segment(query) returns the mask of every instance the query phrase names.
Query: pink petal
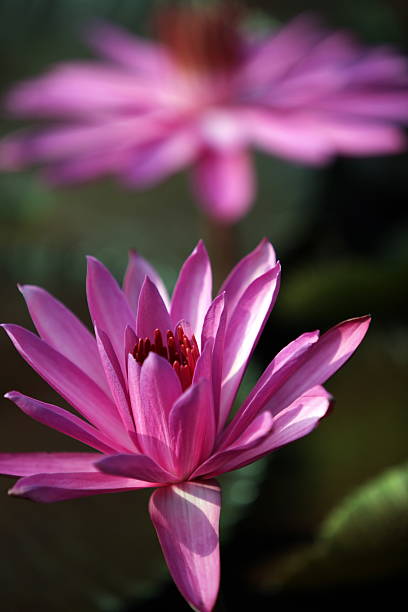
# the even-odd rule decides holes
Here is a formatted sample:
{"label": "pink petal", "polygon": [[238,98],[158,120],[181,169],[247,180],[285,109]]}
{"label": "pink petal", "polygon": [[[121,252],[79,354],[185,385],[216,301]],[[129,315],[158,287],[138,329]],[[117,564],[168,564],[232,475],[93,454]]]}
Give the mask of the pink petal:
{"label": "pink petal", "polygon": [[[193,477],[206,474],[211,478],[219,474],[241,468],[259,459],[268,453],[273,451],[310,433],[319,423],[326,414],[331,404],[331,397],[322,387],[318,386],[311,389],[296,400],[287,408],[274,417],[272,427],[259,431],[258,439],[254,438],[251,444],[243,445],[239,448],[238,443],[215,456],[197,470]],[[259,421],[260,417],[266,413],[261,413],[254,421]],[[252,424],[249,429],[253,429]]]}
{"label": "pink petal", "polygon": [[319,339],[319,331],[304,333],[281,350],[270,363],[247,396],[239,410],[238,416],[234,419],[224,431],[220,440],[219,449],[225,449],[236,444],[236,439],[241,437],[248,427],[252,425],[246,418],[242,420],[238,417],[246,413],[248,408],[260,394],[268,391],[273,376],[277,381],[277,374],[282,369],[281,376],[285,377],[287,371],[294,369],[298,363],[303,363],[303,356]]}
{"label": "pink petal", "polygon": [[107,335],[101,330],[95,329],[96,337],[101,360],[113,399],[125,429],[129,432],[134,430],[134,425],[126,383],[121,370],[119,362],[115,354],[111,343]]}
{"label": "pink petal", "polygon": [[159,466],[149,457],[144,455],[128,454],[118,454],[104,457],[99,459],[95,464],[98,470],[106,474],[114,475],[129,478],[135,478],[154,483],[170,483],[175,481],[174,476],[164,470]]}
{"label": "pink petal", "polygon": [[193,170],[193,185],[198,197],[208,214],[223,223],[234,223],[247,213],[253,202],[255,195],[255,182],[251,160],[249,155],[246,151],[240,150],[217,152],[213,150],[207,150],[201,154]]}
{"label": "pink petal", "polygon": [[272,378],[282,368],[287,364],[291,367],[302,358],[302,357],[319,339],[319,331],[306,332],[290,343],[280,351],[265,370],[252,389],[245,400],[241,409],[244,410],[246,406],[250,404],[253,399],[265,385],[267,385]]}
{"label": "pink petal", "polygon": [[283,77],[300,61],[309,54],[310,50],[323,38],[324,32],[320,29],[318,21],[309,15],[301,15],[284,26],[277,32],[267,37],[255,47],[242,70],[241,78],[245,80],[246,86],[253,89],[262,86],[270,86]]}
{"label": "pink petal", "polygon": [[[140,384],[141,366],[135,359],[131,353],[129,353],[127,358],[128,380],[128,387],[133,416],[136,432],[138,431],[139,425],[140,414],[143,414],[143,410],[140,391]],[[140,448],[139,443],[137,448]]]}
{"label": "pink petal", "polygon": [[104,453],[110,453],[127,448],[112,440],[108,436],[77,416],[57,406],[42,402],[24,395],[16,391],[11,391],[4,396],[12,401],[26,414],[35,420],[43,424],[78,440],[91,447]]}
{"label": "pink petal", "polygon": [[129,354],[133,354],[134,349],[138,339],[134,330],[128,325],[125,330],[124,339],[124,354],[125,364],[128,365],[128,358]]}
{"label": "pink petal", "polygon": [[229,412],[249,359],[272,309],[279,290],[280,278],[280,266],[278,262],[275,267],[256,279],[247,289],[237,304],[227,329],[223,360],[223,378],[221,396],[220,427],[224,424]]}
{"label": "pink petal", "polygon": [[123,290],[134,313],[137,313],[138,302],[141,289],[146,276],[155,284],[167,308],[169,307],[169,300],[167,291],[160,277],[148,261],[139,255],[136,251],[133,250],[129,252],[129,260],[123,284]]}
{"label": "pink petal", "polygon": [[[23,163],[42,161],[55,161],[74,158],[78,156],[82,157],[100,152],[110,160],[112,148],[117,157],[123,151],[133,149],[136,145],[140,145],[154,136],[157,130],[153,121],[143,123],[141,118],[108,120],[105,117],[91,123],[77,123],[44,129],[39,131],[19,132],[9,141],[15,143],[15,147],[20,146],[20,158]],[[114,157],[111,164],[114,165]]]}
{"label": "pink petal", "polygon": [[171,316],[174,327],[178,324],[180,320],[186,320],[191,325],[193,332],[199,341],[201,337],[201,332],[205,316],[211,303],[212,293],[212,277],[211,266],[207,252],[201,240],[182,266],[173,294],[171,305]]}
{"label": "pink petal", "polygon": [[[402,85],[407,82],[407,75],[408,63],[406,57],[396,54],[393,49],[385,46],[371,48],[366,50],[365,56],[361,58],[359,62],[355,62],[348,73],[349,81],[358,86],[376,85],[380,82],[384,85],[394,87],[399,84]],[[384,93],[388,90],[385,88]],[[380,90],[379,94],[383,93]],[[401,93],[397,91],[394,93]]]}
{"label": "pink petal", "polygon": [[3,325],[14,345],[21,355],[37,373],[41,376],[82,415],[102,431],[109,432],[109,437],[121,444],[129,445],[129,440],[118,416],[116,408],[113,403],[98,386],[73,363],[32,333],[17,325]]}
{"label": "pink petal", "polygon": [[[360,89],[356,91],[348,91],[340,92],[330,98],[316,101],[316,108],[324,113],[339,113],[343,118],[345,114],[355,117],[360,116],[363,124],[370,119],[382,121],[388,120],[395,121],[406,121],[408,117],[408,96],[406,91],[390,91],[386,90],[382,91],[370,90],[365,91]],[[368,124],[374,127],[376,124]]]}
{"label": "pink petal", "polygon": [[135,323],[134,318],[127,301],[116,281],[104,265],[96,259],[88,256],[87,291],[88,304],[92,319],[96,326],[107,334],[111,342],[124,374],[125,368],[123,350],[123,342],[125,331],[127,326],[134,328]]}
{"label": "pink petal", "polygon": [[149,509],[169,570],[181,593],[193,608],[202,612],[209,612],[213,609],[219,588],[219,546],[218,533],[221,498],[219,485],[215,481],[207,485],[196,482],[188,482],[161,488],[155,491],[150,500]]}
{"label": "pink petal", "polygon": [[142,108],[151,108],[153,104],[158,102],[162,96],[158,83],[156,88],[151,81],[147,89],[145,79],[140,79],[131,74],[116,69],[109,65],[95,62],[76,62],[61,63],[44,75],[24,81],[16,85],[8,94],[6,98],[6,107],[8,111],[18,116],[51,117],[64,118],[68,115],[82,118],[87,115],[91,120],[101,117],[107,118],[113,112],[136,111]]}
{"label": "pink petal", "polygon": [[228,319],[230,319],[235,307],[246,290],[254,280],[273,268],[276,263],[275,253],[272,246],[269,241],[264,238],[253,251],[239,261],[239,263],[235,266],[222,285],[219,293],[225,292],[228,305]]}
{"label": "pink petal", "polygon": [[199,382],[189,387],[175,403],[169,415],[169,432],[174,454],[175,472],[181,481],[188,479],[194,468],[210,454],[214,445],[216,429],[210,382],[202,378]]}
{"label": "pink petal", "polygon": [[[211,375],[205,376],[212,381],[214,404],[214,412],[218,430],[220,418],[220,404],[223,369],[224,347],[228,310],[225,301],[225,292],[222,292],[212,303],[208,311],[203,325],[202,342],[202,346],[204,346],[202,357],[206,351],[209,343],[211,342],[212,353],[210,357],[211,363],[207,368],[207,372],[211,367]],[[202,373],[200,371],[203,367],[200,360],[197,362],[196,369],[197,375],[195,375],[194,380]]]}
{"label": "pink petal", "polygon": [[8,475],[21,476],[28,476],[41,473],[90,472],[97,471],[93,464],[102,456],[98,453],[49,453],[40,452],[36,453],[0,453],[0,473]]}
{"label": "pink petal", "polygon": [[335,154],[335,148],[327,131],[323,129],[319,118],[304,113],[283,111],[266,111],[258,109],[252,112],[248,112],[247,120],[253,144],[262,150],[289,159],[319,165],[328,161]]}
{"label": "pink petal", "polygon": [[201,338],[201,345],[203,348],[209,339],[215,340],[221,323],[221,319],[224,312],[225,304],[225,293],[221,292],[212,302],[205,316],[203,326]]}
{"label": "pink petal", "polygon": [[[150,353],[140,369],[140,401],[139,410],[134,415],[136,430],[142,451],[151,457],[164,468],[171,472],[173,471],[173,457],[170,451],[171,443],[168,428],[168,420],[169,414],[174,404],[182,392],[179,379],[168,361],[154,353]],[[132,373],[129,368],[129,376]]]}
{"label": "pink petal", "polygon": [[234,443],[218,450],[193,472],[190,478],[209,477],[212,475],[221,474],[229,470],[229,465],[235,465],[241,458],[247,450],[258,447],[265,438],[271,432],[273,425],[273,418],[269,412],[264,412],[255,417],[247,428]]}
{"label": "pink petal", "polygon": [[106,380],[101,365],[95,339],[89,331],[71,311],[46,291],[39,287],[24,284],[20,289],[26,301],[32,319],[41,338],[50,345],[74,363],[99,385],[103,390],[107,390]]}
{"label": "pink petal", "polygon": [[24,477],[17,481],[13,488],[9,491],[9,495],[27,498],[34,501],[47,503],[107,493],[121,492],[154,486],[152,483],[140,481],[133,479],[107,475],[97,472],[84,473],[64,473],[40,474]]}
{"label": "pink petal", "polygon": [[193,384],[198,382],[202,379],[206,379],[210,381],[212,379],[213,361],[213,353],[214,339],[210,337],[206,342],[198,359],[195,368],[193,378]]}
{"label": "pink petal", "polygon": [[198,141],[194,132],[190,129],[163,128],[158,137],[148,142],[140,144],[130,156],[122,174],[122,179],[127,185],[145,188],[150,186],[172,174],[179,171],[194,160],[198,151]]}
{"label": "pink petal", "polygon": [[157,328],[165,335],[168,330],[172,330],[173,326],[166,306],[156,286],[149,277],[146,276],[141,289],[138,305],[136,328],[136,332],[139,338],[147,338],[152,339],[154,330]]}
{"label": "pink petal", "polygon": [[99,53],[107,59],[119,64],[125,68],[144,75],[150,80],[153,76],[157,76],[164,68],[168,68],[170,64],[168,55],[165,49],[159,44],[131,35],[125,30],[107,23],[102,22],[98,22],[91,27],[88,32],[86,38],[89,44]]}
{"label": "pink petal", "polygon": [[398,152],[404,149],[406,145],[406,140],[401,129],[393,126],[379,124],[354,121],[327,121],[326,123],[323,121],[320,129],[325,131],[336,149],[340,153],[356,155],[381,154]]}
{"label": "pink petal", "polygon": [[262,387],[249,404],[245,404],[238,412],[231,425],[233,430],[240,432],[260,410],[267,410],[276,415],[307,391],[317,385],[321,385],[341,367],[351,356],[363,339],[370,323],[370,316],[365,316],[360,318],[350,319],[333,327],[320,338],[316,343],[311,345],[309,349],[300,354],[277,371],[276,376],[271,376],[267,383]]}
{"label": "pink petal", "polygon": [[[112,146],[107,149],[99,148],[85,153],[79,152],[61,160],[51,160],[48,166],[41,171],[42,176],[49,184],[57,186],[61,185],[87,181],[98,177],[107,173],[116,173],[118,167],[126,157],[126,152]],[[2,150],[0,142],[0,156]],[[33,159],[34,162],[39,160]]]}

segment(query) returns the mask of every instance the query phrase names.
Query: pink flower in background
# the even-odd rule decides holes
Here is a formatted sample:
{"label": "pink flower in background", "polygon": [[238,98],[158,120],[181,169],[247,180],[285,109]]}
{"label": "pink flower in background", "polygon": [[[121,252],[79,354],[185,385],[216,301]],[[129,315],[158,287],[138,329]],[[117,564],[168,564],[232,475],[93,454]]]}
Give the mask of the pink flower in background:
{"label": "pink flower in background", "polygon": [[16,169],[33,162],[47,165],[47,176],[51,181],[67,183],[91,179],[107,173],[116,175],[129,187],[146,187],[190,165],[194,189],[203,207],[209,215],[224,222],[234,222],[247,212],[254,199],[255,181],[249,149],[254,147],[268,153],[303,163],[321,165],[338,154],[361,155],[392,153],[402,150],[405,143],[398,123],[408,119],[408,73],[406,60],[387,47],[367,48],[342,31],[333,33],[325,30],[313,18],[301,17],[262,39],[246,32],[226,8],[172,9],[164,13],[159,21],[160,42],[137,39],[112,26],[102,25],[93,28],[88,37],[90,44],[103,57],[102,61],[81,61],[57,65],[44,75],[16,86],[7,97],[7,109],[16,116],[58,120],[56,126],[14,135],[2,142],[1,163],[3,168]]}
{"label": "pink flower in background", "polygon": [[79,415],[13,391],[5,395],[31,417],[90,446],[94,452],[0,454],[0,473],[21,476],[9,493],[37,501],[48,502],[146,487],[156,488],[148,506],[171,574],[184,597],[196,610],[211,611],[219,586],[219,550],[218,529],[221,499],[216,476],[241,467],[310,432],[327,412],[331,398],[322,385],[352,354],[366,333],[370,317],[347,320],[320,336],[318,332],[305,333],[288,345],[274,358],[231,420],[229,415],[245,368],[275,301],[279,286],[280,268],[270,244],[263,240],[255,250],[239,262],[229,275],[216,298],[212,299],[212,273],[206,250],[201,242],[182,266],[171,300],[155,270],[136,253],[131,254],[122,290],[106,268],[94,258],[88,258],[87,301],[96,333],[94,337],[64,305],[38,286],[20,287],[39,335],[13,324],[3,326],[23,358],[73,407]]}

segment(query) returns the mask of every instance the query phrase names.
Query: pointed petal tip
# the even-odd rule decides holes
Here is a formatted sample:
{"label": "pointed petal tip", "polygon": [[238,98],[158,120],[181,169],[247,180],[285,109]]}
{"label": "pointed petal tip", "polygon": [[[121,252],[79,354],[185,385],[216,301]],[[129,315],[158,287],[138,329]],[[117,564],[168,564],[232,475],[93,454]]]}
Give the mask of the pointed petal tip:
{"label": "pointed petal tip", "polygon": [[19,485],[19,480],[17,480],[13,486],[7,491],[7,495],[10,497],[14,497],[23,498],[25,497],[24,492],[25,494],[24,489],[22,489]]}
{"label": "pointed petal tip", "polygon": [[204,256],[208,258],[208,252],[203,239],[199,239],[196,246],[195,247],[191,253],[191,255],[199,255]]}
{"label": "pointed petal tip", "polygon": [[272,244],[269,239],[265,236],[260,240],[260,241],[257,247],[258,248],[261,250],[262,249],[267,249],[271,251],[271,254],[275,255],[275,251]]}
{"label": "pointed petal tip", "polygon": [[11,339],[12,339],[13,335],[13,330],[16,328],[21,328],[21,326],[11,323],[1,323],[0,325],[1,329],[2,327]]}
{"label": "pointed petal tip", "polygon": [[14,401],[14,398],[18,396],[20,392],[12,390],[8,392],[6,392],[3,396],[4,398],[9,400]]}
{"label": "pointed petal tip", "polygon": [[349,325],[355,325],[359,328],[363,330],[365,335],[371,322],[372,316],[369,314],[358,317],[353,317],[345,320],[337,324],[335,327],[341,327]]}
{"label": "pointed petal tip", "polygon": [[102,263],[94,256],[92,255],[86,255],[85,257],[88,264],[89,265],[98,264]]}

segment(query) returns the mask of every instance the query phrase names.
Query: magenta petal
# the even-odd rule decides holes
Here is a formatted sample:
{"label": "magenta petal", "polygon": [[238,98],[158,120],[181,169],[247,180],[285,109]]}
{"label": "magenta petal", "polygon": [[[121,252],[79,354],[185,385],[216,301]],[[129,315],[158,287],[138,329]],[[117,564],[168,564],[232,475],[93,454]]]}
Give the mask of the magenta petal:
{"label": "magenta petal", "polygon": [[[369,155],[375,155],[393,153],[403,150],[406,146],[406,139],[401,129],[395,126],[379,123],[367,123],[364,121],[327,121],[327,123],[323,123],[321,129],[326,131],[329,138],[335,148],[339,153],[364,156]],[[404,105],[408,106],[408,95]]]}
{"label": "magenta petal", "polygon": [[163,467],[169,471],[173,472],[173,457],[170,450],[171,444],[168,428],[168,416],[174,404],[182,392],[179,379],[168,361],[154,353],[150,353],[140,369],[140,399],[139,410],[134,413],[135,425],[141,447],[146,454],[153,458]]}
{"label": "magenta petal", "polygon": [[214,340],[211,338],[209,338],[204,345],[195,367],[193,378],[193,384],[198,382],[202,379],[206,379],[211,381],[212,377],[213,363],[213,352]]}
{"label": "magenta petal", "polygon": [[46,168],[42,170],[42,176],[50,185],[57,186],[64,184],[69,184],[78,183],[94,179],[104,174],[114,172],[124,153],[111,145],[108,150],[100,148],[98,150],[87,153],[78,153],[59,161],[52,161]]}
{"label": "magenta petal", "polygon": [[119,414],[124,426],[127,431],[134,431],[134,424],[132,416],[132,412],[128,393],[125,380],[122,373],[120,365],[108,336],[102,330],[98,330],[95,326],[95,332],[101,360],[103,365],[110,390]]}
{"label": "magenta petal", "polygon": [[249,154],[245,151],[241,150],[218,152],[211,150],[202,154],[193,169],[193,177],[195,190],[208,214],[221,222],[230,223],[237,221],[246,214],[253,202],[255,189],[255,182],[251,160]]}
{"label": "magenta petal", "polygon": [[[349,319],[335,326],[322,335],[318,342],[312,346],[310,350],[305,352],[303,360],[295,366],[294,371],[290,372],[290,376],[286,377],[262,408],[268,410],[275,415],[312,387],[323,384],[331,376],[349,359],[363,339],[368,329],[371,319],[368,315],[360,318]],[[271,389],[275,385],[271,379]]]}
{"label": "magenta petal", "polygon": [[136,332],[139,337],[152,339],[154,330],[157,328],[165,335],[167,331],[173,329],[169,313],[163,300],[156,286],[149,277],[145,277],[140,294],[137,313]]}
{"label": "magenta petal", "polygon": [[247,122],[250,127],[251,136],[254,145],[269,153],[276,154],[284,158],[302,161],[307,163],[320,165],[325,163],[334,155],[336,148],[332,142],[329,134],[322,126],[319,120],[310,114],[302,113],[266,112],[257,109],[253,113],[248,113]]}
{"label": "magenta petal", "polygon": [[364,337],[370,323],[370,316],[365,316],[360,318],[350,319],[337,325],[321,336],[317,342],[311,345],[309,349],[299,353],[292,360],[288,360],[287,365],[279,369],[276,374],[271,376],[249,403],[246,402],[236,415],[230,429],[238,433],[243,430],[260,410],[268,410],[275,416],[312,387],[322,384],[332,375],[349,359]]}
{"label": "magenta petal", "polygon": [[212,477],[230,470],[230,465],[238,463],[249,449],[257,448],[260,444],[271,431],[273,427],[273,418],[271,414],[267,412],[263,412],[256,417],[254,419],[247,428],[234,443],[218,450],[193,472],[191,479],[202,477]]}
{"label": "magenta petal", "polygon": [[161,488],[155,491],[151,497],[149,507],[150,515],[154,525],[170,572],[181,593],[193,608],[201,612],[209,612],[213,609],[219,588],[219,540],[218,536],[221,499],[220,489],[216,481],[205,484],[194,482],[188,482]]}
{"label": "magenta petal", "polygon": [[148,187],[174,173],[179,171],[193,160],[197,153],[198,143],[196,135],[192,129],[178,130],[173,130],[169,132],[163,131],[159,138],[151,142],[143,144],[136,148],[134,152],[129,154],[128,161],[122,174],[122,177],[126,184],[131,186]]}
{"label": "magenta petal", "polygon": [[119,492],[155,486],[152,483],[114,476],[106,475],[96,471],[87,473],[64,473],[40,474],[24,477],[18,480],[14,487],[9,491],[9,495],[27,498],[34,501],[47,503],[101,494]]}
{"label": "magenta petal", "polygon": [[[228,471],[237,469],[242,467],[257,460],[266,454],[275,450],[308,434],[318,425],[320,421],[326,414],[331,404],[331,397],[321,386],[316,386],[294,401],[291,405],[276,416],[271,433],[261,440],[259,444],[232,456],[223,466]],[[219,473],[215,469],[214,474]]]}
{"label": "magenta petal", "polygon": [[147,40],[131,35],[125,30],[107,23],[98,21],[89,30],[86,37],[89,44],[98,52],[107,59],[133,71],[136,74],[142,74],[149,78],[156,74],[159,68],[168,61],[166,50],[156,43],[152,43]]}
{"label": "magenta petal", "polygon": [[274,267],[276,263],[275,251],[269,241],[263,239],[255,249],[239,261],[230,273],[222,285],[219,293],[225,292],[228,305],[228,318],[230,319],[233,312],[238,302],[250,284],[256,279]]}
{"label": "magenta petal", "polygon": [[103,389],[107,389],[106,381],[101,366],[95,339],[85,326],[81,323],[79,319],[59,301],[42,288],[29,285],[24,285],[19,287],[26,301],[32,319],[41,338],[79,367]]}
{"label": "magenta petal", "polygon": [[128,358],[129,354],[133,354],[134,349],[138,339],[135,332],[131,327],[127,326],[125,330],[124,339],[124,356],[126,367],[128,363]]}
{"label": "magenta petal", "polygon": [[106,431],[112,439],[126,446],[129,441],[118,415],[115,405],[99,387],[74,364],[52,348],[34,334],[17,325],[3,325],[14,345],[21,355],[37,373],[41,376],[82,415],[102,431]]}
{"label": "magenta petal", "polygon": [[139,296],[146,276],[155,284],[167,308],[169,307],[169,298],[165,287],[160,277],[151,265],[135,251],[129,251],[129,260],[123,284],[123,288],[133,312],[136,314],[138,305]]}
{"label": "magenta petal", "polygon": [[[111,134],[109,126],[118,124],[122,141],[130,136],[134,145],[140,138],[139,131],[135,132],[125,126],[140,126],[141,130],[146,124],[145,118],[141,118],[136,114],[123,116],[120,111],[135,110],[141,105],[151,107],[154,96],[158,100],[162,95],[160,88],[146,87],[146,83],[127,72],[119,71],[110,65],[93,62],[62,62],[42,76],[24,81],[11,89],[6,98],[6,108],[14,115],[21,116],[67,118],[67,116],[81,119],[80,123],[73,125],[74,129],[81,129],[89,131],[89,144],[91,144],[92,131],[95,126],[95,120],[103,119],[102,124],[108,127],[107,134]],[[71,129],[70,125],[56,128],[58,130]],[[89,146],[83,139],[84,146]]]}
{"label": "magenta petal", "polygon": [[247,289],[237,304],[226,331],[227,342],[225,343],[223,361],[223,378],[221,396],[220,419],[220,425],[224,425],[248,361],[257,342],[276,299],[279,290],[280,278],[280,266],[278,262],[275,267],[256,279]]}
{"label": "magenta petal", "polygon": [[35,420],[56,430],[78,440],[91,447],[104,453],[110,453],[127,448],[108,438],[108,436],[77,416],[57,406],[39,401],[24,395],[16,391],[11,391],[4,396],[12,401],[26,414]]}
{"label": "magenta petal", "polygon": [[139,416],[143,411],[140,392],[140,382],[141,366],[135,359],[132,354],[128,353],[128,386],[133,418],[135,425],[136,433],[139,427]]}
{"label": "magenta petal", "polygon": [[317,330],[312,332],[306,332],[290,343],[279,352],[267,367],[250,392],[244,402],[240,410],[241,411],[245,410],[245,407],[250,404],[255,396],[259,393],[262,388],[266,387],[273,376],[276,376],[277,372],[287,364],[290,369],[301,360],[303,355],[319,340],[319,333]]}
{"label": "magenta petal", "polygon": [[159,466],[149,457],[144,455],[128,454],[119,454],[103,457],[96,462],[97,469],[104,473],[129,478],[134,478],[154,483],[169,483],[175,480],[174,476],[164,470]]}
{"label": "magenta petal", "polygon": [[212,276],[211,267],[207,252],[201,240],[182,266],[173,294],[171,304],[171,315],[173,326],[176,326],[180,320],[185,320],[190,323],[192,330],[198,341],[200,341],[202,328],[205,316],[211,303],[212,295]]}
{"label": "magenta petal", "polygon": [[19,476],[28,476],[41,473],[90,472],[97,471],[94,465],[102,455],[98,453],[54,453],[37,452],[32,453],[0,453],[0,474]]}
{"label": "magenta petal", "polygon": [[215,441],[216,427],[210,381],[202,379],[187,389],[174,405],[169,416],[169,432],[174,455],[175,471],[180,480],[186,480],[198,464],[211,453]]}
{"label": "magenta petal", "polygon": [[212,352],[211,377],[213,389],[214,405],[214,409],[216,417],[217,429],[220,427],[220,402],[223,371],[224,348],[227,320],[228,310],[225,292],[223,292],[214,299],[206,315],[204,322],[202,336],[202,344],[205,348],[210,340],[212,343]]}
{"label": "magenta petal", "polygon": [[102,330],[108,335],[123,371],[125,373],[123,349],[123,340],[125,331],[127,326],[134,328],[134,318],[126,299],[118,284],[105,266],[96,259],[88,256],[87,291],[88,304],[92,319],[98,328]]}
{"label": "magenta petal", "polygon": [[205,316],[203,326],[201,338],[201,345],[203,348],[208,339],[215,340],[220,327],[221,320],[225,307],[225,292],[221,292],[212,302]]}

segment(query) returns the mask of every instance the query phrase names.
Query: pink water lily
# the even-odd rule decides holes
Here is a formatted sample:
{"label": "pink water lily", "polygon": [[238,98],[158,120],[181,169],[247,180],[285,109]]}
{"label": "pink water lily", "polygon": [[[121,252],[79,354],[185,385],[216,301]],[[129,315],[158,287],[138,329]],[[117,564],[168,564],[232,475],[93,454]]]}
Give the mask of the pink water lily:
{"label": "pink water lily", "polygon": [[78,415],[14,391],[6,394],[21,410],[38,421],[86,444],[95,452],[0,454],[0,473],[21,476],[9,493],[44,503],[105,493],[155,487],[148,507],[170,571],[180,591],[193,608],[205,612],[212,610],[219,586],[219,547],[218,528],[221,498],[216,476],[249,464],[268,453],[309,433],[326,413],[332,399],[321,385],[350,357],[363,338],[369,325],[369,316],[345,321],[319,337],[318,331],[303,334],[282,350],[271,362],[231,420],[231,409],[246,366],[278,294],[280,269],[271,246],[265,239],[233,269],[216,297],[212,300],[212,273],[207,253],[201,241],[183,265],[170,302],[162,281],[151,265],[136,253],[131,253],[122,290],[102,263],[91,257],[88,261],[87,296],[95,337],[65,306],[41,288],[32,285],[20,287],[39,335],[11,323],[3,326],[22,357],[74,408]]}
{"label": "pink water lily", "polygon": [[357,155],[385,154],[399,151],[406,145],[399,124],[408,120],[408,73],[406,60],[388,47],[366,48],[347,33],[326,31],[314,18],[303,16],[263,38],[248,32],[222,8],[211,7],[171,9],[160,20],[160,42],[137,39],[111,25],[97,25],[89,31],[88,42],[103,57],[102,61],[80,61],[56,65],[46,74],[16,86],[6,98],[7,109],[15,116],[57,120],[55,126],[12,136],[4,141],[0,153],[0,165],[7,169],[16,169],[33,162],[47,165],[47,177],[54,182],[73,182],[91,179],[104,174],[115,174],[128,186],[145,188],[189,165],[192,169],[193,188],[208,215],[224,222],[234,222],[247,212],[255,197],[255,181],[249,149],[254,147],[270,154],[307,164],[322,165],[338,154]]}

